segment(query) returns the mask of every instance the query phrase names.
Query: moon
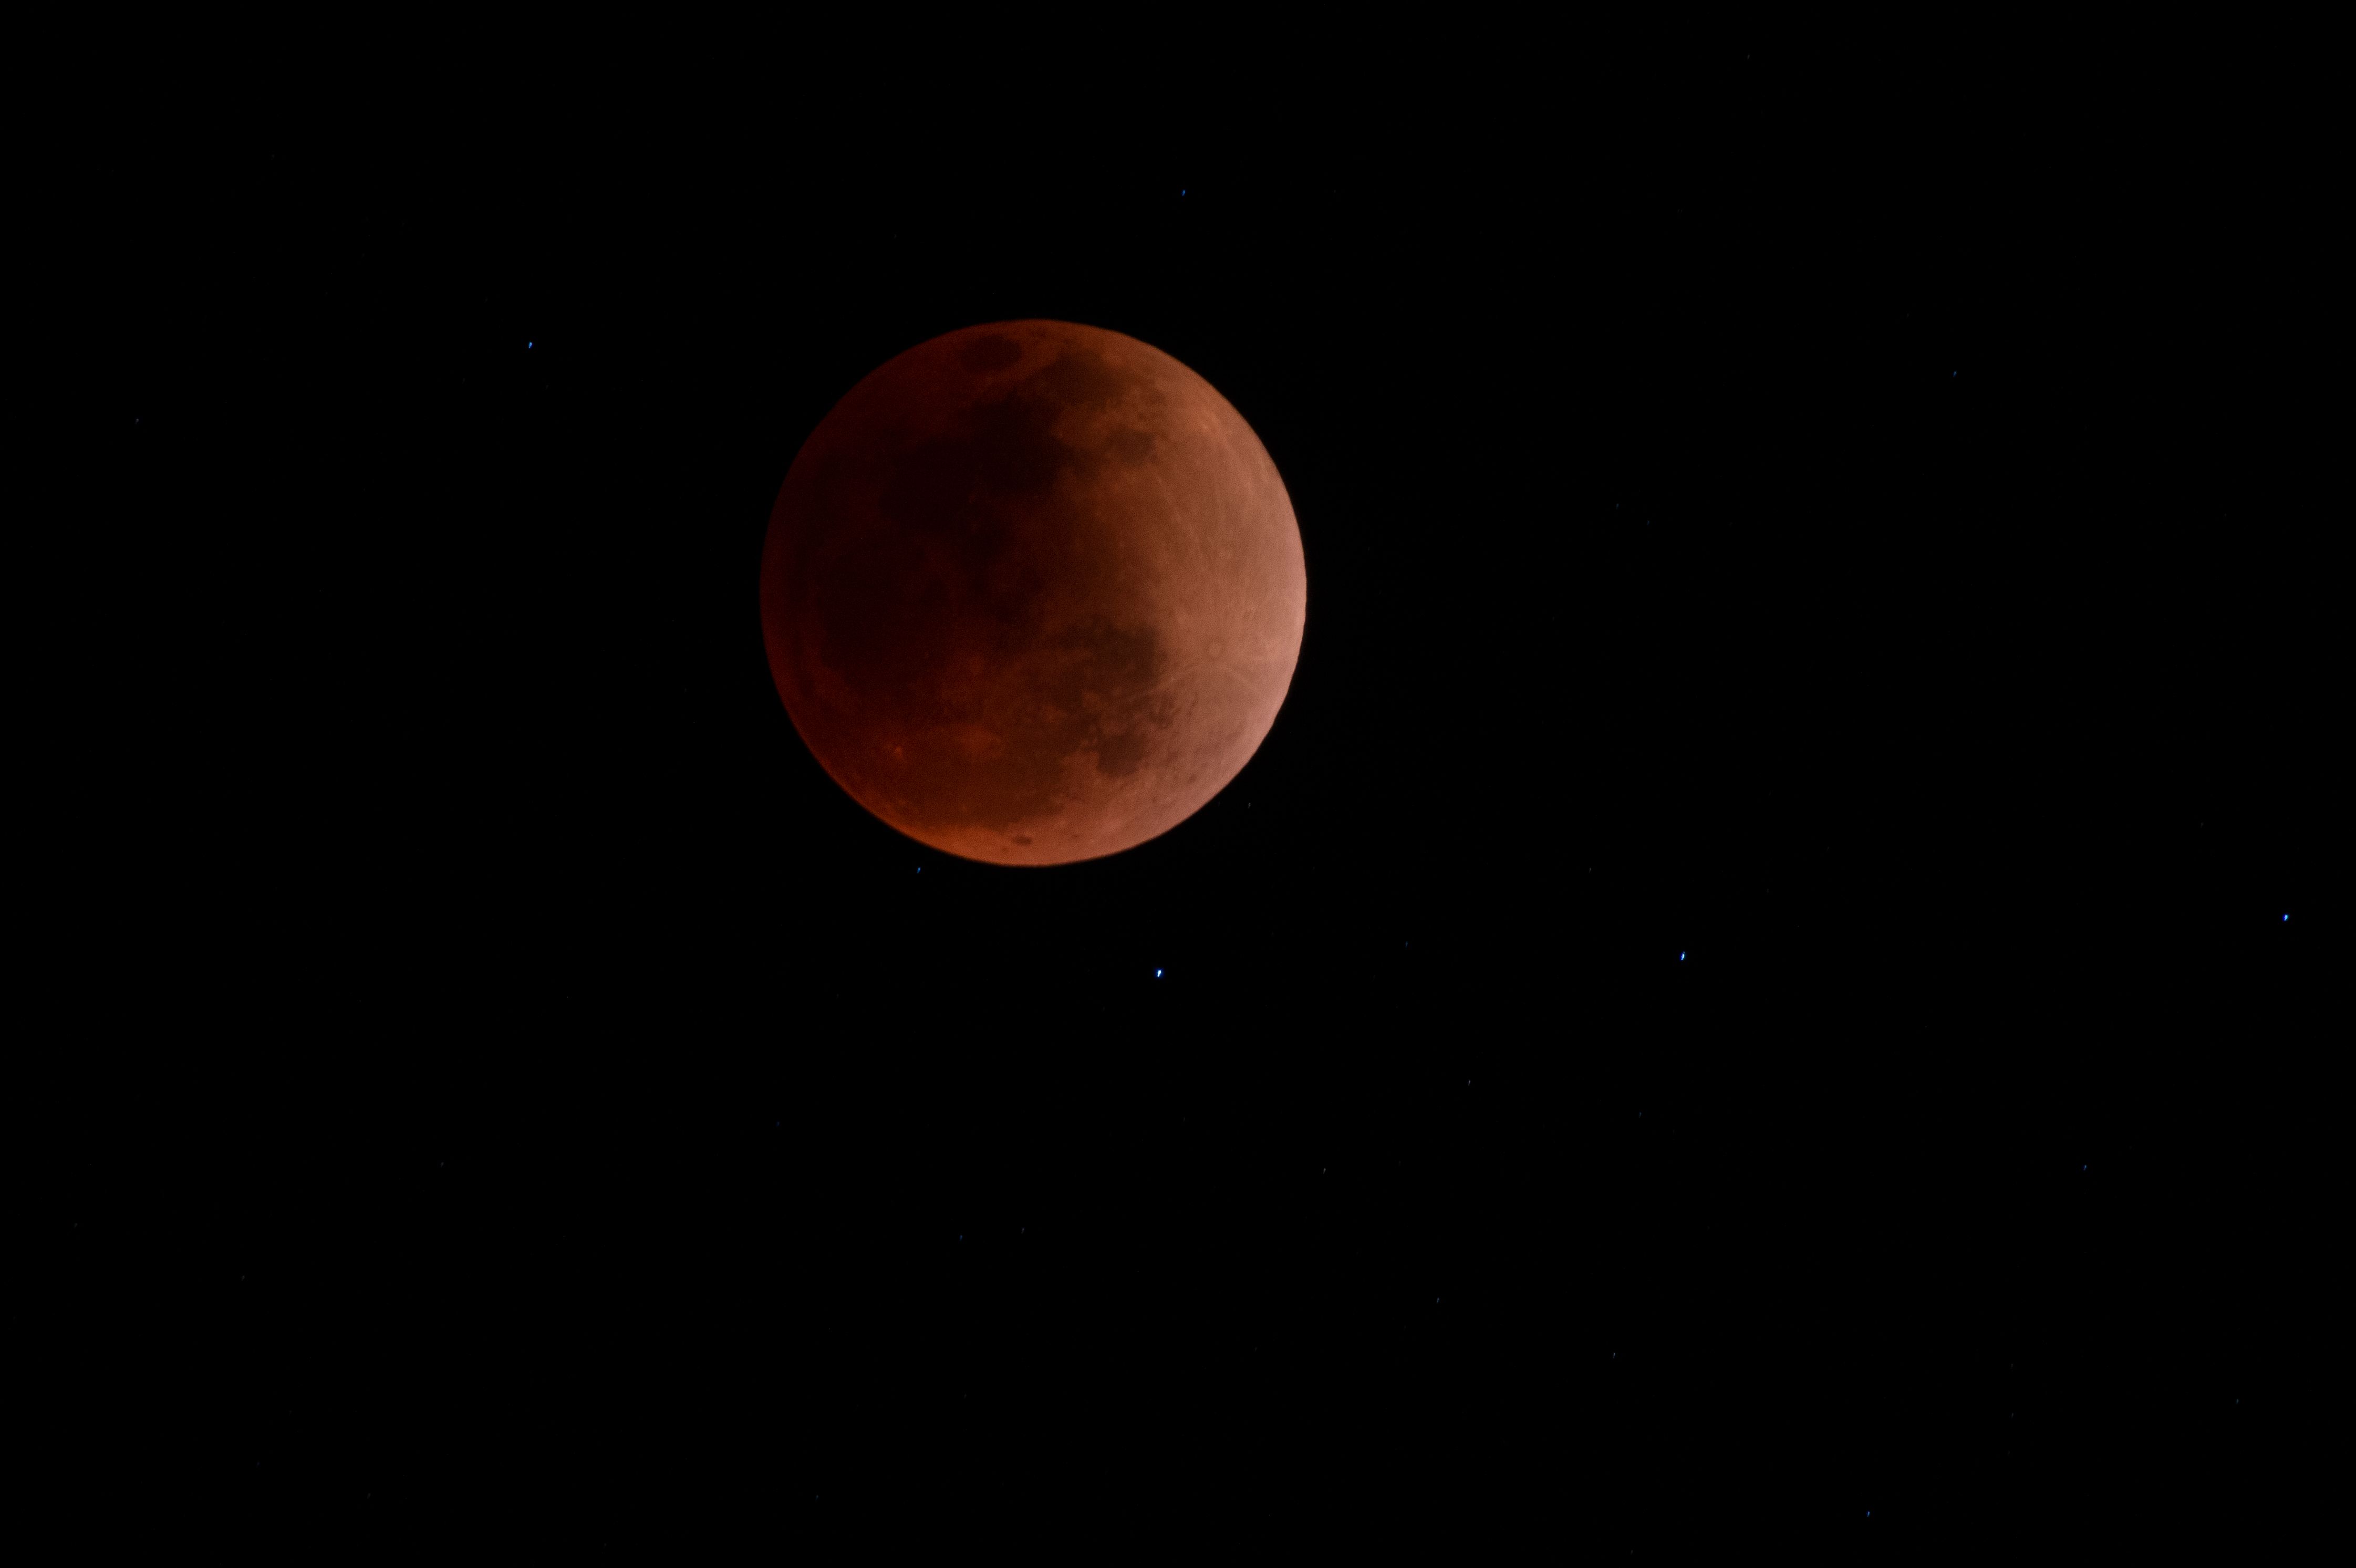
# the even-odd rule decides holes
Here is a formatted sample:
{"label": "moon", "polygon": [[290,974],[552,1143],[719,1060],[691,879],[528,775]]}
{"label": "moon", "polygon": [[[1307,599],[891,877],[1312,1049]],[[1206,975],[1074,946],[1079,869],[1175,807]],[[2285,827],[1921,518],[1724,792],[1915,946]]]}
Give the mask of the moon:
{"label": "moon", "polygon": [[826,771],[869,812],[921,843],[978,862],[1041,866],[1109,856],[1162,834],[1192,816],[1236,777],[1269,734],[1294,675],[1305,624],[1306,571],[1297,520],[1277,467],[1241,414],[1200,376],[1162,350],[1113,331],[1055,321],[1025,320],[968,328],[908,349],[862,379],[809,435],[774,505],[761,565],[761,616],[770,670],[793,724]]}

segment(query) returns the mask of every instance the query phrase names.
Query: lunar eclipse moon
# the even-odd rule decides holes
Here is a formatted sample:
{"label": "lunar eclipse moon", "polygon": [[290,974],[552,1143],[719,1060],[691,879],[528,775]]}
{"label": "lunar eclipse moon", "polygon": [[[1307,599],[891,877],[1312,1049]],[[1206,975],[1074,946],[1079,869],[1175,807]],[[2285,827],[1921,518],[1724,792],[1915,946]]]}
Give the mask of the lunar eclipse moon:
{"label": "lunar eclipse moon", "polygon": [[1029,319],[968,328],[913,347],[864,377],[817,426],[791,465],[770,521],[760,575],[764,640],[776,686],[794,725],[825,770],[868,811],[918,842],[977,862],[1044,866],[1111,855],[1164,833],[1194,814],[1237,776],[1268,735],[1289,689],[1305,628],[1306,573],[1297,521],[1277,467],[1241,414],[1199,375],[1160,349],[1108,329]]}

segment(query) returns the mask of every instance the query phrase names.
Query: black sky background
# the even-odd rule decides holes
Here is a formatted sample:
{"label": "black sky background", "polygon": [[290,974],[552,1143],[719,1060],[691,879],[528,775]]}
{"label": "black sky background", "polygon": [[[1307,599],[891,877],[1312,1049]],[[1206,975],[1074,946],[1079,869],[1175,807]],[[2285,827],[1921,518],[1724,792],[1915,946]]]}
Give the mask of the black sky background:
{"label": "black sky background", "polygon": [[[1338,129],[1306,141],[1062,159],[1019,134],[819,155],[810,120],[684,116],[658,135],[584,103],[502,134],[266,125],[122,142],[83,281],[112,303],[85,406],[96,447],[95,652],[117,695],[59,776],[94,831],[52,908],[90,972],[39,1130],[68,1375],[137,1391],[83,1406],[59,1446],[70,1472],[169,1471],[206,1520],[348,1541],[447,1530],[796,1545],[937,1529],[1026,1541],[1102,1520],[1113,1542],[1231,1523],[1544,1532],[1564,1549],[1676,1555],[1722,1530],[1847,1548],[2271,1525],[2319,1474],[2294,1437],[2317,1413],[2327,1027],[2320,978],[2340,869],[2337,650],[2319,225],[2286,120],[2222,140],[2176,114],[2025,124],[2002,93],[1946,114],[1818,108],[1736,47],[1644,102]],[[1029,316],[1110,327],[1173,353],[1237,404],[1286,477],[1308,556],[1309,629],[1288,703],[1251,766],[1193,821],[1120,857],[1039,871],[957,862],[867,818],[800,746],[765,667],[754,589],[768,510],[801,438],[867,370],[940,331]]]}

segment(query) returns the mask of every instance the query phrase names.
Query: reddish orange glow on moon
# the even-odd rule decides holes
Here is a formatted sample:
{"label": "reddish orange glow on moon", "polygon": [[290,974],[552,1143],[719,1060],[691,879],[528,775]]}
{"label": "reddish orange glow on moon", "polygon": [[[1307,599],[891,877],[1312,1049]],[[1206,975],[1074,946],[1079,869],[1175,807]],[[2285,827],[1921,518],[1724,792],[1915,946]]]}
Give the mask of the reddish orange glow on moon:
{"label": "reddish orange glow on moon", "polygon": [[1112,854],[1164,833],[1200,809],[1237,774],[1268,735],[1290,683],[1305,627],[1306,575],[1297,521],[1276,467],[1241,415],[1201,377],[1153,347],[1104,329],[1035,319],[966,328],[907,349],[861,381],[814,431],[794,461],[773,511],[762,564],[761,610],[771,671],[793,723],[827,772],[873,815],[923,843],[976,861],[1050,865]]}

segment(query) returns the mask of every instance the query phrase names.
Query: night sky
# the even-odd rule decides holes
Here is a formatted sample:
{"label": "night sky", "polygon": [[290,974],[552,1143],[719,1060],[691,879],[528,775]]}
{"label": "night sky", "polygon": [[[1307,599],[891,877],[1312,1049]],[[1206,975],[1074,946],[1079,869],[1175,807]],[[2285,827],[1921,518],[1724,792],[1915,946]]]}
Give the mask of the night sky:
{"label": "night sky", "polygon": [[[2268,130],[2162,137],[2069,116],[2031,135],[1992,97],[1950,116],[1820,112],[1733,47],[1657,105],[1270,142],[1108,144],[1067,161],[1032,135],[854,138],[819,115],[687,114],[654,132],[578,103],[477,135],[271,123],[123,137],[83,279],[107,299],[83,416],[96,442],[90,656],[110,694],[71,804],[111,826],[48,923],[96,937],[37,1164],[62,1362],[82,1387],[56,1446],[75,1477],[166,1475],[189,1526],[342,1542],[479,1539],[821,1550],[947,1533],[979,1549],[1356,1531],[1673,1558],[1735,1536],[1914,1557],[1931,1542],[2099,1546],[2129,1528],[2249,1540],[2323,1486],[2316,1350],[2332,1255],[2323,968],[2343,929],[2344,576],[2327,568],[2345,395],[2318,396],[2320,208]],[[868,370],[941,331],[1031,316],[1112,328],[1172,353],[1236,404],[1285,477],[1309,564],[1308,631],[1289,699],[1258,757],[1194,820],[1120,856],[1044,870],[958,862],[869,818],[800,745],[766,667],[755,592],[768,510],[803,436]]]}

